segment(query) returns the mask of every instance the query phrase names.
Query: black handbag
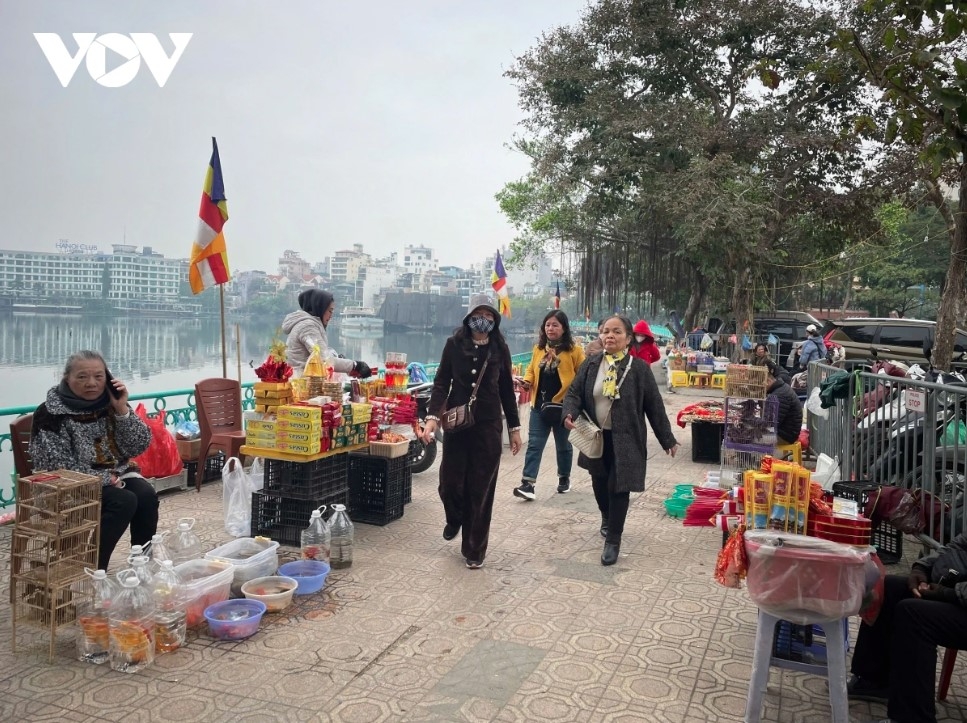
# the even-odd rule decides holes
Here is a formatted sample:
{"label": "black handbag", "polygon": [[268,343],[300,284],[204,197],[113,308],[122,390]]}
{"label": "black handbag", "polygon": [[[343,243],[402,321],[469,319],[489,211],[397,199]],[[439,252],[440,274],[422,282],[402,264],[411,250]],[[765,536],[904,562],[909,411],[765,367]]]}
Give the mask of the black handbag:
{"label": "black handbag", "polygon": [[470,428],[474,425],[475,421],[473,414],[473,407],[480,384],[489,362],[489,355],[485,360],[477,379],[474,389],[468,402],[462,405],[448,409],[444,414],[441,420],[441,426],[444,431],[451,433],[464,431]]}
{"label": "black handbag", "polygon": [[[563,405],[550,401],[542,401],[539,408],[539,415],[546,425],[553,427],[561,425],[563,421]],[[544,395],[542,392],[542,399],[544,399]]]}

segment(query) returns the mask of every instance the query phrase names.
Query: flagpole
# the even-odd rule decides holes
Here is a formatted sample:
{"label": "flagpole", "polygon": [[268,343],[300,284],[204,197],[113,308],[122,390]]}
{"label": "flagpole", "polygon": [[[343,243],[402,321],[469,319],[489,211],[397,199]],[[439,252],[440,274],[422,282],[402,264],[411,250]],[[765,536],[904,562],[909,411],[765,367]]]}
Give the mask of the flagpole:
{"label": "flagpole", "polygon": [[225,323],[224,290],[223,284],[219,284],[220,311],[221,333],[222,366],[223,368],[223,378],[227,378],[227,353],[226,346]]}
{"label": "flagpole", "polygon": [[240,341],[240,327],[239,323],[235,323],[236,343],[237,361],[238,379],[241,384],[242,378],[241,360]]}

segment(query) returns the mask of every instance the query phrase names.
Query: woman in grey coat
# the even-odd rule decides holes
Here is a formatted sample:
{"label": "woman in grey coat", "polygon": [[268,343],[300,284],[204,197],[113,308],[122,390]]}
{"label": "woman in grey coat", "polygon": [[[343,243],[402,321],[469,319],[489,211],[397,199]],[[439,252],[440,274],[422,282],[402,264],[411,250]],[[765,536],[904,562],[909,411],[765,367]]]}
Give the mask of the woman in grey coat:
{"label": "woman in grey coat", "polygon": [[633,324],[625,317],[616,315],[605,320],[600,334],[604,349],[603,353],[590,355],[581,366],[564,399],[564,424],[569,430],[574,428],[573,420],[585,412],[603,431],[604,451],[601,458],[592,459],[580,454],[578,465],[588,470],[592,479],[592,486],[602,518],[600,531],[605,540],[601,561],[602,565],[613,565],[617,560],[631,493],[644,491],[647,454],[645,415],[665,452],[674,457],[679,446],[673,434],[658,387],[649,365],[629,355],[627,350],[633,335]]}

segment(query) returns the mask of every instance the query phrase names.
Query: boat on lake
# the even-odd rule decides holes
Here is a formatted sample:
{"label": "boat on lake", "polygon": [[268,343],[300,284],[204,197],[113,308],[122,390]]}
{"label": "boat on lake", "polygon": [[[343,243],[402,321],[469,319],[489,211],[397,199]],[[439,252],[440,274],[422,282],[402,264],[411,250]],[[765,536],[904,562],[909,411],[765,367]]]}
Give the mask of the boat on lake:
{"label": "boat on lake", "polygon": [[374,309],[365,307],[346,307],[339,315],[339,324],[341,333],[358,333],[362,332],[369,333],[382,333],[384,326],[384,320],[377,316]]}

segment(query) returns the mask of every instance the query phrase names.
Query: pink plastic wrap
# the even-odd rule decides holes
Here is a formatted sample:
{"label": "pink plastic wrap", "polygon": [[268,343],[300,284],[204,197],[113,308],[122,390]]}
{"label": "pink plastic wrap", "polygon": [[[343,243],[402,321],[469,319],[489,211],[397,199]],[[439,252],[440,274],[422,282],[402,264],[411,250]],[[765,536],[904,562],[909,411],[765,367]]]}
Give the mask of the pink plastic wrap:
{"label": "pink plastic wrap", "polygon": [[869,551],[818,538],[766,530],[752,530],[745,533],[745,544],[749,562],[747,582],[750,597],[760,608],[773,615],[797,624],[809,624],[839,619],[857,614],[862,604],[866,586],[866,565]]}

